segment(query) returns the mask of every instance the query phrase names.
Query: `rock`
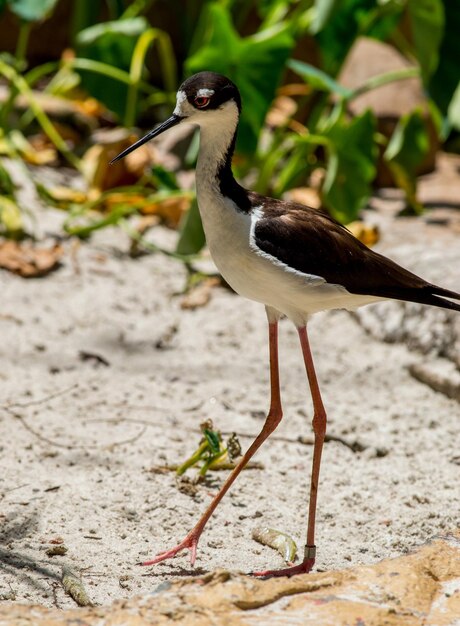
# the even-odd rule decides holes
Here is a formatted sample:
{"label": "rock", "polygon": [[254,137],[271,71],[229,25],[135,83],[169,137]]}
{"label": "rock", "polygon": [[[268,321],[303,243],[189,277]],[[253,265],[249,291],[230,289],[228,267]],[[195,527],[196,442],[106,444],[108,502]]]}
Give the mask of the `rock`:
{"label": "rock", "polygon": [[219,570],[198,578],[179,580],[162,585],[150,595],[116,602],[111,607],[96,607],[66,611],[6,603],[0,604],[0,626],[14,623],[23,626],[69,626],[78,622],[87,626],[106,624],[113,626],[183,625],[192,626],[261,626],[268,623],[314,625],[319,626],[360,624],[370,626],[453,626],[460,615],[460,531],[435,538],[411,554],[383,561],[372,566],[361,566],[340,571],[301,575],[293,578],[261,580],[223,570]]}
{"label": "rock", "polygon": [[436,391],[442,393],[448,397],[456,400],[460,403],[460,370],[452,363],[443,359],[438,359],[427,364],[423,363],[414,363],[409,368],[410,374],[417,380],[427,385]]}

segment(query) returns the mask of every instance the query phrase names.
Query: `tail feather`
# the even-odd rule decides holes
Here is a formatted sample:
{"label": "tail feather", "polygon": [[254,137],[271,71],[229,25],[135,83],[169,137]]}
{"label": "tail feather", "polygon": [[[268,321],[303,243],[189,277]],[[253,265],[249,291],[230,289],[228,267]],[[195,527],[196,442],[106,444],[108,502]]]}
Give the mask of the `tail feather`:
{"label": "tail feather", "polygon": [[452,302],[449,298],[460,300],[460,294],[428,283],[419,287],[396,287],[381,289],[377,295],[386,298],[411,302],[429,305],[460,312],[460,303]]}
{"label": "tail feather", "polygon": [[[426,300],[420,300],[420,302],[439,307],[460,312],[460,304],[455,303],[443,298],[436,295],[429,294]],[[460,299],[458,295],[455,298]],[[448,297],[453,297],[452,295]]]}
{"label": "tail feather", "polygon": [[406,299],[410,301],[439,307],[460,312],[460,304],[445,298],[450,298],[460,300],[460,294],[434,285],[428,284],[426,286],[420,289],[412,290]]}
{"label": "tail feather", "polygon": [[436,285],[429,285],[430,291],[438,296],[439,296],[460,300],[460,294],[440,287]]}

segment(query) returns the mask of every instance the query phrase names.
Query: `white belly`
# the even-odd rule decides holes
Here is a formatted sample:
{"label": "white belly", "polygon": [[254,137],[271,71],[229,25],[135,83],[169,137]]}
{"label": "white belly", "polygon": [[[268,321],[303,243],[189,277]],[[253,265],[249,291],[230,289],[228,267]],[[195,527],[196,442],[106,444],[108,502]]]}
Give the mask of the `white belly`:
{"label": "white belly", "polygon": [[202,192],[198,188],[198,202],[208,245],[213,259],[219,271],[232,288],[241,295],[269,306],[290,318],[297,325],[305,323],[310,314],[323,310],[337,308],[353,309],[380,299],[375,297],[350,294],[343,286],[329,284],[321,277],[306,274],[293,270],[273,257],[263,252],[255,246],[252,234],[258,216],[257,211],[251,216],[236,210],[233,202],[219,194]]}

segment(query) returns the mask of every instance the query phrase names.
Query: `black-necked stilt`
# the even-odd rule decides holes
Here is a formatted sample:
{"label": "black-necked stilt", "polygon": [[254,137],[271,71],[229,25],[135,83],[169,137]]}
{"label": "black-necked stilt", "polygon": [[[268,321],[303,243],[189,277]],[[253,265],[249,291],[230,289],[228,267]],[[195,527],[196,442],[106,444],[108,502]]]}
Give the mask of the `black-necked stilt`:
{"label": "black-necked stilt", "polygon": [[143,565],[152,565],[174,556],[185,549],[190,549],[192,566],[195,561],[198,542],[204,527],[219,503],[245,465],[282,420],[278,364],[278,320],[285,315],[295,324],[298,331],[314,407],[313,427],[314,444],[307,535],[304,559],[300,565],[277,571],[256,572],[257,576],[290,575],[311,571],[315,561],[315,519],[321,456],[326,429],[326,415],[317,380],[307,335],[306,324],[310,315],[321,310],[340,308],[349,309],[386,299],[394,299],[422,303],[459,311],[460,305],[443,298],[460,299],[460,295],[427,282],[365,246],[344,227],[326,214],[298,204],[270,198],[245,190],[233,177],[231,163],[241,107],[241,99],[237,87],[227,77],[211,72],[201,72],[186,80],[178,90],[176,108],[170,118],[115,158],[116,161],[173,126],[184,123],[200,126],[201,138],[196,174],[197,198],[209,249],[219,271],[236,292],[265,305],[269,327],[271,398],[269,413],[261,431],[194,528],[176,547],[161,553]]}

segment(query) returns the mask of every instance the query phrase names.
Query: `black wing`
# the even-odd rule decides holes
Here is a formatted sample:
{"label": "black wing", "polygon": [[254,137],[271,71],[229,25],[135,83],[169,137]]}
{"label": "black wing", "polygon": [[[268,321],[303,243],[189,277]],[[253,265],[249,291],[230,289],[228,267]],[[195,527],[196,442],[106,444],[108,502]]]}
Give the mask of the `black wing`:
{"label": "black wing", "polygon": [[[319,276],[325,279],[328,283],[342,285],[351,293],[423,303],[460,311],[460,305],[437,296],[460,299],[460,294],[441,288],[429,283],[385,257],[371,250],[352,235],[348,230],[324,212],[293,203],[273,201],[263,207],[263,216],[257,221],[254,232],[255,243],[260,249],[302,273]],[[257,204],[257,198],[255,193],[252,203]]]}

